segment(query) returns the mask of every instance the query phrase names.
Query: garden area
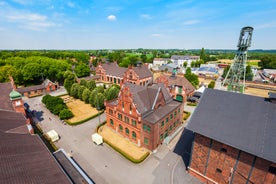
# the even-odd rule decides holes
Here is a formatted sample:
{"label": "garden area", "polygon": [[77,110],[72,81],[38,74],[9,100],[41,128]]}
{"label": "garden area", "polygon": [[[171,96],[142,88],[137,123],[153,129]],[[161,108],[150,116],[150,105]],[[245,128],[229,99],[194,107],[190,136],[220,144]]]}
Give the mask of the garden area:
{"label": "garden area", "polygon": [[150,153],[147,149],[140,147],[137,146],[137,145],[111,130],[110,128],[104,125],[100,127],[99,126],[98,132],[103,138],[105,143],[106,143],[123,156],[129,160],[134,163],[140,163],[144,161],[148,156]]}
{"label": "garden area", "polygon": [[[98,115],[98,112],[96,108],[94,108],[89,104],[87,104],[79,99],[75,99],[75,98],[68,95],[63,95],[65,96],[61,96],[64,102],[73,114],[74,116],[66,121],[68,124],[73,125],[79,124],[82,122],[88,121],[88,120],[93,118]],[[102,113],[102,111],[99,112]]]}

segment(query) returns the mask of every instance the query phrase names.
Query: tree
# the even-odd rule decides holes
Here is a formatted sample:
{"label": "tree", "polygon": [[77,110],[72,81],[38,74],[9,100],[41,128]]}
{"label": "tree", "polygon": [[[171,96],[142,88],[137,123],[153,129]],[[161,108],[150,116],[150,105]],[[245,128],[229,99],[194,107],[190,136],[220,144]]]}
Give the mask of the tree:
{"label": "tree", "polygon": [[118,87],[113,86],[109,88],[104,92],[104,95],[106,99],[107,100],[111,100],[117,98],[119,93],[120,89],[116,88]]}
{"label": "tree", "polygon": [[81,79],[80,81],[80,85],[87,87],[88,82],[84,79]]}
{"label": "tree", "polygon": [[95,80],[90,80],[87,84],[87,88],[92,91],[96,88],[96,84]]}
{"label": "tree", "polygon": [[90,93],[89,98],[89,104],[93,107],[95,107],[94,101],[96,94],[97,96],[98,91],[95,89]]}
{"label": "tree", "polygon": [[90,90],[86,88],[85,88],[82,95],[82,99],[85,103],[89,103]]}
{"label": "tree", "polygon": [[188,64],[189,63],[185,62],[183,64],[184,68],[186,68]]}
{"label": "tree", "polygon": [[68,109],[64,109],[60,111],[59,116],[61,120],[66,119],[72,118],[73,116],[72,112]]}
{"label": "tree", "polygon": [[245,80],[252,81],[253,80],[253,76],[254,76],[252,72],[251,67],[250,65],[247,65],[246,68]]}
{"label": "tree", "polygon": [[104,109],[105,105],[104,107],[104,102],[105,98],[103,94],[102,93],[98,93],[96,96],[96,100],[95,98],[96,102],[95,103],[98,110],[100,110]]}
{"label": "tree", "polygon": [[64,86],[68,93],[70,94],[70,90],[72,85],[76,82],[76,79],[75,74],[74,74],[70,71],[66,71],[64,74],[64,78],[65,78],[64,82]]}
{"label": "tree", "polygon": [[41,76],[42,72],[41,71],[40,65],[36,63],[30,63],[26,64],[23,68],[22,72],[23,76],[23,79],[26,81],[31,81],[38,80]]}
{"label": "tree", "polygon": [[80,85],[78,89],[78,98],[81,99],[82,99],[82,97],[83,91],[87,88],[85,87]]}
{"label": "tree", "polygon": [[99,86],[95,88],[99,93],[104,93],[104,87],[103,86]]}
{"label": "tree", "polygon": [[71,87],[70,91],[70,95],[74,97],[74,98],[78,98],[78,93],[80,85],[78,83],[74,83]]}
{"label": "tree", "polygon": [[184,75],[187,80],[195,87],[197,87],[199,83],[198,76],[194,74],[191,72],[191,68],[189,66],[186,70],[186,71],[185,75]]}
{"label": "tree", "polygon": [[89,76],[90,74],[90,70],[89,66],[83,63],[78,64],[75,68],[75,72],[77,76],[78,77],[82,77]]}
{"label": "tree", "polygon": [[200,54],[200,60],[201,58],[204,62],[205,64],[206,60],[206,57],[205,50],[206,49],[202,48]]}
{"label": "tree", "polygon": [[214,88],[215,86],[215,81],[211,81],[208,85],[208,88]]}
{"label": "tree", "polygon": [[58,113],[62,112],[60,111],[67,108],[65,105],[61,104],[57,104],[53,109],[53,114],[58,115],[60,114]]}

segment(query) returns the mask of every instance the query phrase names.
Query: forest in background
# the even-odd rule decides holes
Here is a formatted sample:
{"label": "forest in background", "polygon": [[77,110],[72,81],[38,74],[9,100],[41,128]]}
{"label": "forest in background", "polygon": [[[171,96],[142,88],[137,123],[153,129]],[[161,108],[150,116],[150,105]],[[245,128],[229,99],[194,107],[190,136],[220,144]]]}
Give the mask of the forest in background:
{"label": "forest in background", "polygon": [[[117,62],[122,67],[126,67],[129,65],[135,65],[139,61],[143,63],[152,63],[154,58],[169,58],[173,55],[193,55],[200,56],[202,64],[211,61],[216,61],[220,59],[233,59],[236,53],[236,50],[211,50],[202,48],[202,49],[189,50],[171,49],[141,49],[111,50],[14,50],[0,51],[0,82],[5,82],[9,80],[9,76],[13,76],[16,84],[26,86],[36,84],[40,84],[45,78],[63,83],[64,79],[64,73],[67,71],[74,71],[77,77],[82,77],[90,75],[90,67],[96,67],[99,62]],[[248,59],[254,60],[252,59],[261,60],[258,64],[260,68],[276,69],[276,50],[250,50],[248,53]]]}

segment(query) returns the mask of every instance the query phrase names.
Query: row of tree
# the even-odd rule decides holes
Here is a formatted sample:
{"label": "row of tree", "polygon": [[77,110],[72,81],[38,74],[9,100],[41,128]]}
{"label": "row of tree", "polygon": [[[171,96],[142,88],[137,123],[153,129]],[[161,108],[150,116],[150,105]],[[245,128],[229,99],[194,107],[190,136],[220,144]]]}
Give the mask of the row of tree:
{"label": "row of tree", "polygon": [[97,88],[95,81],[91,80],[87,82],[85,79],[81,79],[80,83],[78,83],[77,84],[75,75],[71,72],[69,72],[69,71],[65,73],[65,77],[64,86],[68,93],[70,95],[87,103],[91,104],[91,106],[96,108],[100,110],[105,108],[104,103],[105,100],[111,100],[117,98],[120,90],[120,87],[117,85],[113,85],[105,90],[105,86],[98,86]]}

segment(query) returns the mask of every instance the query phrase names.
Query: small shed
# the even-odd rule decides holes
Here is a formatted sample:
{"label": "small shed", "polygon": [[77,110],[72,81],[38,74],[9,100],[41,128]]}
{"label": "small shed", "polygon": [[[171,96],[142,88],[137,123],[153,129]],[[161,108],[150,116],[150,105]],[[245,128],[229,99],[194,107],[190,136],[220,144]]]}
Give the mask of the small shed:
{"label": "small shed", "polygon": [[50,130],[50,131],[46,133],[47,138],[52,142],[54,142],[58,140],[59,140],[59,136],[57,132],[54,130]]}

